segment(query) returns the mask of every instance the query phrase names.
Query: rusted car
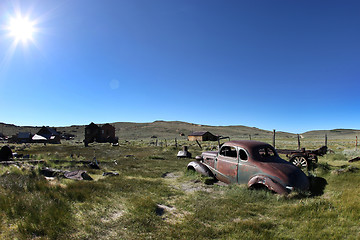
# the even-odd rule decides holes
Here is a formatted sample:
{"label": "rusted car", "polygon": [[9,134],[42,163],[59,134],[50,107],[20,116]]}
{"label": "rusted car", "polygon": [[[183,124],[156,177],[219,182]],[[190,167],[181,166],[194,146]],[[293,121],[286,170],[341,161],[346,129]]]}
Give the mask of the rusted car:
{"label": "rusted car", "polygon": [[206,176],[210,176],[214,177],[220,181],[227,183],[246,183],[249,188],[266,188],[280,194],[287,194],[294,190],[305,191],[309,190],[309,182],[308,178],[303,171],[291,163],[281,159],[274,148],[270,145],[266,143],[255,141],[244,140],[242,141],[230,141],[225,143],[220,147],[218,152],[203,152],[201,156],[196,157],[197,161],[193,161],[188,164],[188,169],[194,170]]}

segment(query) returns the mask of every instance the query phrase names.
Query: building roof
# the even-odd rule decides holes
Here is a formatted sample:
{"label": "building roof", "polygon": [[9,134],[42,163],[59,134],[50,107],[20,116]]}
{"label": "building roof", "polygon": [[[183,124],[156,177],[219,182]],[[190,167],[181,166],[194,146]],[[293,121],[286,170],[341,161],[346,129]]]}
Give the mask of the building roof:
{"label": "building roof", "polygon": [[32,137],[32,140],[37,141],[47,140],[48,139],[40,135],[36,134]]}
{"label": "building roof", "polygon": [[96,124],[92,122],[88,125],[87,124],[85,128],[87,129],[91,128],[89,129],[99,129],[99,126]]}
{"label": "building roof", "polygon": [[37,134],[42,135],[40,136],[48,135],[55,136],[60,135],[56,130],[55,128],[47,127],[43,126],[45,127],[43,127],[39,130]]}
{"label": "building roof", "polygon": [[43,126],[38,132],[37,134],[42,136],[48,139],[52,138],[50,137],[53,136],[60,136],[60,135],[56,130],[56,129],[48,127]]}
{"label": "building roof", "polygon": [[194,132],[188,135],[191,136],[202,136],[206,134],[206,133],[210,133],[211,134],[210,132],[207,131],[203,132]]}
{"label": "building roof", "polygon": [[60,135],[56,130],[56,129],[48,127],[46,127],[49,132],[50,133],[52,133],[50,134],[55,136]]}
{"label": "building roof", "polygon": [[116,128],[108,123],[107,123],[103,125],[102,125],[101,129],[102,128],[110,127],[114,129]]}
{"label": "building roof", "polygon": [[29,132],[19,132],[17,136],[19,139],[26,139],[31,138],[31,133]]}

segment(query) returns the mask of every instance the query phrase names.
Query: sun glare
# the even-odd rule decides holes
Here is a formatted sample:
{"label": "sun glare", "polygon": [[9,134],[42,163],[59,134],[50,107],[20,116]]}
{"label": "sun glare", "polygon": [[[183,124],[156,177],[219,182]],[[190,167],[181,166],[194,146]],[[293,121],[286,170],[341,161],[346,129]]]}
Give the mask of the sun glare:
{"label": "sun glare", "polygon": [[[24,14],[23,15],[20,9],[20,5],[14,4],[12,12],[11,10],[3,16],[6,16],[4,23],[0,24],[0,33],[8,39],[10,43],[4,55],[3,59],[0,59],[0,72],[5,71],[9,65],[14,54],[20,45],[22,45],[23,49],[26,53],[30,45],[34,46],[39,49],[35,39],[37,33],[41,33],[41,29],[38,28],[38,24],[43,21],[43,17],[31,18],[31,9]],[[2,35],[1,38],[2,41]]]}
{"label": "sun glare", "polygon": [[33,39],[33,33],[35,32],[34,23],[29,20],[29,19],[21,17],[11,18],[9,25],[8,26],[9,34],[13,37],[18,41],[26,42]]}

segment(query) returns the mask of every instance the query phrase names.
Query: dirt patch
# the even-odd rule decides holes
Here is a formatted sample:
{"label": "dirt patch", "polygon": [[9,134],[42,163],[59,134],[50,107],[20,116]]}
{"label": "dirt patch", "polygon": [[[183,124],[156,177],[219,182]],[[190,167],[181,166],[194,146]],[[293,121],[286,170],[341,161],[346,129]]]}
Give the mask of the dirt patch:
{"label": "dirt patch", "polygon": [[175,179],[180,177],[180,174],[179,173],[175,173],[167,172],[161,175],[163,176],[160,177],[165,178]]}
{"label": "dirt patch", "polygon": [[170,224],[174,224],[182,222],[186,215],[190,214],[189,212],[185,211],[179,211],[176,207],[168,205],[158,204],[157,206],[156,213],[159,217],[160,215],[164,221]]}
{"label": "dirt patch", "polygon": [[181,190],[185,191],[183,192],[191,193],[195,192],[200,191],[212,192],[213,190],[214,189],[210,186],[205,184],[200,181],[194,181],[192,182],[188,182],[181,184]]}
{"label": "dirt patch", "polygon": [[348,167],[335,170],[332,171],[332,174],[339,175],[345,173],[352,172],[356,172],[360,169],[359,168],[352,166],[348,166]]}
{"label": "dirt patch", "polygon": [[162,175],[163,178],[166,179],[170,186],[178,190],[181,190],[187,193],[190,193],[198,191],[208,191],[208,192],[212,191],[212,187],[206,184],[205,184],[199,180],[195,180],[183,182],[181,182],[178,180],[183,174],[179,172],[167,172]]}
{"label": "dirt patch", "polygon": [[109,213],[109,215],[105,217],[104,217],[100,220],[105,223],[112,222],[110,221],[115,221],[122,217],[124,215],[124,211],[123,210],[119,210],[114,212]]}

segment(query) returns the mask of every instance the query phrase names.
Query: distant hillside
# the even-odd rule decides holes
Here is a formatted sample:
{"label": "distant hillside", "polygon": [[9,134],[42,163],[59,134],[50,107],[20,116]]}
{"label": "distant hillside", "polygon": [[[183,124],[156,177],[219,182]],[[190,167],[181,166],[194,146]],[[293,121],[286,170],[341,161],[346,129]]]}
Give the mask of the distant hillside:
{"label": "distant hillside", "polygon": [[[271,138],[273,133],[269,131],[256,128],[238,125],[239,126],[212,126],[189,123],[177,121],[157,121],[149,123],[139,123],[123,122],[109,123],[116,128],[116,135],[122,140],[127,140],[148,139],[153,136],[156,136],[160,139],[186,139],[187,135],[195,131],[209,131],[215,135],[228,136],[232,139],[249,139],[249,135],[251,135],[252,139],[263,138]],[[321,130],[311,131],[301,134],[303,138],[323,138],[326,133],[329,138],[355,138],[355,136],[360,136],[360,130],[342,129],[336,129],[332,130]],[[19,132],[27,132],[36,133],[40,128],[40,126],[35,127],[29,126],[18,126],[10,124],[0,123],[0,132],[8,136],[14,135]],[[76,135],[76,141],[83,141],[85,125],[72,125],[74,126],[60,127],[56,127],[57,131],[63,133],[68,133]],[[296,134],[284,132],[277,132],[277,137],[282,138],[296,138]],[[185,136],[179,136],[182,132]],[[103,124],[97,124],[101,126]]]}
{"label": "distant hillside", "polygon": [[2,133],[6,136],[11,136],[16,134],[19,132],[30,132],[33,134],[37,133],[40,129],[42,127],[24,126],[18,126],[11,124],[0,123],[0,133]]}
{"label": "distant hillside", "polygon": [[303,137],[308,138],[323,138],[325,135],[326,134],[330,137],[334,139],[338,138],[341,139],[355,139],[356,136],[360,137],[360,130],[348,129],[334,129],[332,130],[317,130],[309,131],[305,133],[302,134]]}
{"label": "distant hillside", "polygon": [[[182,133],[186,136],[182,138],[185,138],[191,133],[195,131],[209,131],[215,135],[228,136],[232,138],[249,138],[249,134],[253,137],[271,137],[273,132],[269,131],[263,130],[257,128],[253,128],[244,126],[212,126],[188,123],[184,122],[176,121],[156,121],[151,123],[130,123],[118,122],[113,124],[116,128],[117,136],[121,139],[144,139],[149,138],[154,135],[160,138],[164,138],[168,139],[179,138],[181,133]],[[292,137],[294,134],[286,133],[282,133],[277,133],[283,137]]]}

